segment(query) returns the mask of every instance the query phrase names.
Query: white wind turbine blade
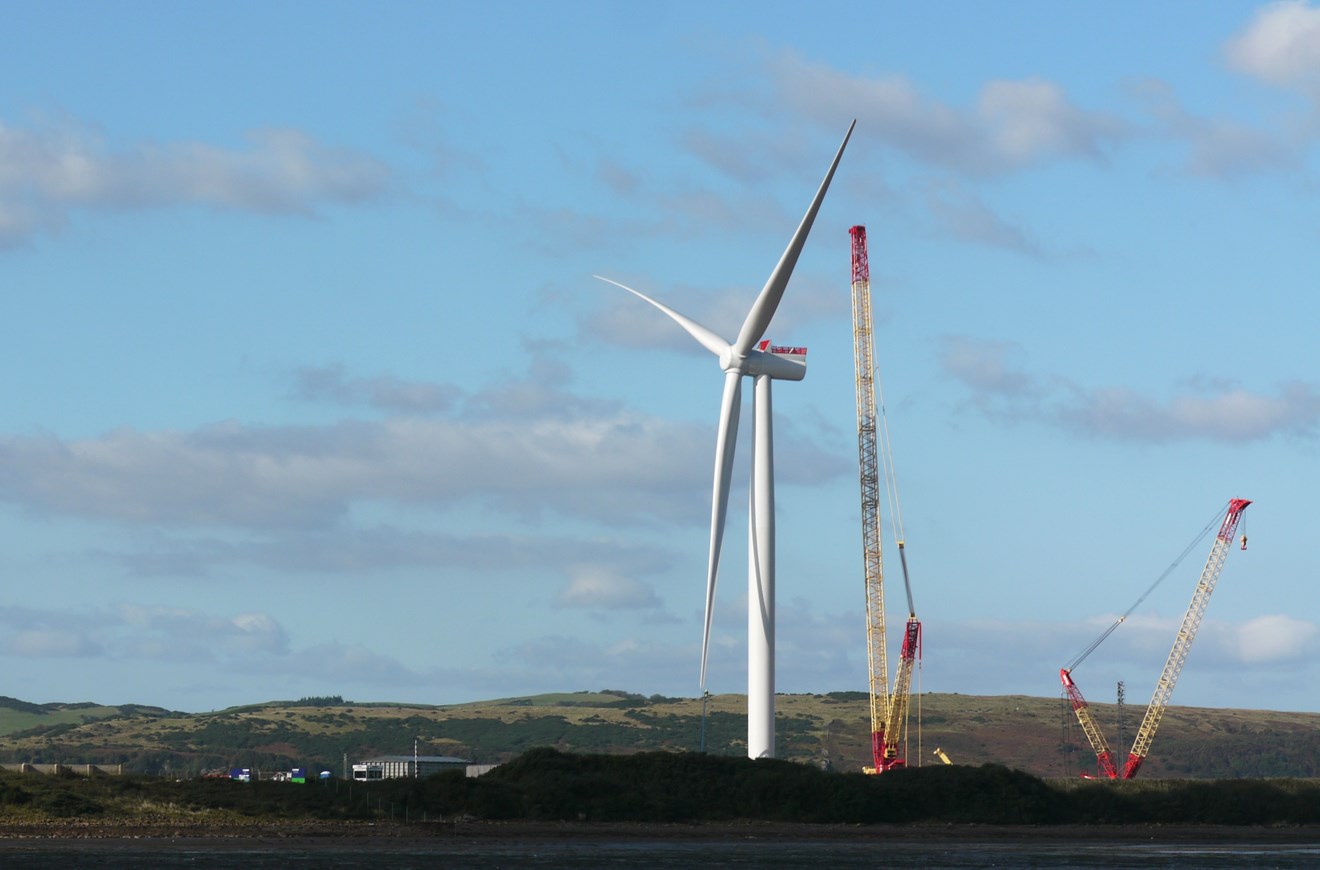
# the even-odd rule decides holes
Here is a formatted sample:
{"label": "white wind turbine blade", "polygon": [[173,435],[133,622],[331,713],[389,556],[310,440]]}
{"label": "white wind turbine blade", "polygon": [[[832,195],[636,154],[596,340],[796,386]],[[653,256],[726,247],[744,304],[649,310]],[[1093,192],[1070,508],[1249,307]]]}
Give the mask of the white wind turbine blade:
{"label": "white wind turbine blade", "polygon": [[716,457],[713,482],[711,536],[700,676],[700,687],[705,690],[707,665],[718,566],[728,504],[741,402],[741,375],[736,371],[726,371],[716,448]]}
{"label": "white wind turbine blade", "polygon": [[596,275],[596,278],[625,290],[649,303],[670,317],[701,344],[717,356],[721,356],[729,346],[728,342],[709,329],[655,300],[629,287],[611,279]]}
{"label": "white wind turbine blade", "polygon": [[815,197],[777,265],[751,309],[733,345],[735,357],[744,357],[763,336],[779,304],[818,211],[856,123],[855,119],[850,126],[840,147]]}

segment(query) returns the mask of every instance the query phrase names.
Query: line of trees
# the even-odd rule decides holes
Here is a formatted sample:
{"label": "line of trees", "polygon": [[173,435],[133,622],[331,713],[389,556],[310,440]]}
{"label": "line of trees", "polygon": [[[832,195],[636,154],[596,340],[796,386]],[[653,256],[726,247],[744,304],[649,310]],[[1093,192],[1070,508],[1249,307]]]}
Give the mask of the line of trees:
{"label": "line of trees", "polygon": [[143,806],[174,806],[185,812],[213,810],[259,819],[355,819],[366,818],[534,820],[659,823],[752,820],[801,823],[966,823],[1008,825],[1112,824],[1287,825],[1320,824],[1320,784],[1300,780],[1143,781],[1054,784],[998,765],[930,767],[895,771],[879,776],[828,773],[792,762],[661,752],[628,755],[578,755],[537,748],[477,779],[452,771],[418,780],[389,780],[368,784],[337,780],[304,784],[199,780],[177,782],[139,777],[74,777],[0,772],[0,818],[131,816]]}

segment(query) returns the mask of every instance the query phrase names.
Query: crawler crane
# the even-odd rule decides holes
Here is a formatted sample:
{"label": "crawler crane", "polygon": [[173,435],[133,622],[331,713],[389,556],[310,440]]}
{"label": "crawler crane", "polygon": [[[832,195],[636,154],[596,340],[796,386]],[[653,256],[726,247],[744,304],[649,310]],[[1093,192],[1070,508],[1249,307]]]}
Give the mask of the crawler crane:
{"label": "crawler crane", "polygon": [[[868,773],[880,773],[906,764],[898,755],[909,717],[910,689],[914,666],[921,654],[921,624],[916,618],[907,566],[905,548],[888,434],[883,415],[883,391],[877,416],[877,382],[874,359],[869,274],[865,228],[859,225],[849,229],[852,240],[852,290],[861,501],[861,516],[867,610],[868,655],[873,766],[863,770]],[[900,660],[891,694],[888,677],[879,495],[882,462],[898,552],[902,567],[909,614],[900,651]]]}
{"label": "crawler crane", "polygon": [[[1251,502],[1245,499],[1231,499],[1188,609],[1185,614],[1147,710],[1121,773],[1122,779],[1133,779],[1147,756],[1219,577],[1243,512]],[[1112,753],[1081,692],[1072,678],[1072,671],[1112,633],[1170,571],[1166,571],[1142,597],[1079,656],[1060,671],[1061,682],[1079,722],[1097,756],[1098,771],[1102,776],[1112,779],[1120,778]],[[1246,548],[1245,534],[1242,540],[1242,549]]]}

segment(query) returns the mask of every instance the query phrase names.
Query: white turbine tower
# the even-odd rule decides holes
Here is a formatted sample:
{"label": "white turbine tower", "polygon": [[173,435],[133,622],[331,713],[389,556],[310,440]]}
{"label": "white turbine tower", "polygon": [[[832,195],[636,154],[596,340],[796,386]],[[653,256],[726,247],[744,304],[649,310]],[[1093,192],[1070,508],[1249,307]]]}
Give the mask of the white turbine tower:
{"label": "white turbine tower", "polygon": [[805,376],[806,348],[774,348],[762,339],[779,304],[821,204],[855,125],[853,121],[802,221],[749,312],[735,341],[730,343],[706,327],[639,292],[607,278],[597,277],[636,295],[668,315],[704,347],[717,356],[725,376],[715,455],[711,526],[700,684],[704,691],[717,575],[726,515],[741,402],[742,377],[753,377],[753,457],[749,499],[748,687],[748,757],[774,758],[775,731],[774,644],[775,618],[775,519],[771,382],[776,379],[798,381]]}

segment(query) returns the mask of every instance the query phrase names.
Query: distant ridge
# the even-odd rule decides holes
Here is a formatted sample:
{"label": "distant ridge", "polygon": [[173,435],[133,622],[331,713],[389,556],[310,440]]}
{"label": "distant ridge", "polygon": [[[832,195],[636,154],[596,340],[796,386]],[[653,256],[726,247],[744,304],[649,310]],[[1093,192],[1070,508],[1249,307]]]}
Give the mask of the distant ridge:
{"label": "distant ridge", "polygon": [[[353,701],[331,696],[267,702],[194,715],[143,705],[108,706],[85,702],[36,704],[0,697],[0,762],[124,764],[127,770],[148,773],[193,771],[234,766],[277,768],[312,765],[340,772],[345,756],[410,753],[417,737],[423,751],[464,757],[482,763],[501,763],[534,748],[617,754],[644,751],[698,751],[701,731],[701,700],[607,690],[545,694],[448,705]],[[914,697],[911,736],[905,754],[912,766],[938,763],[932,754],[937,745],[958,764],[995,763],[1043,777],[1075,777],[1084,770],[1094,770],[1094,757],[1059,698],[925,694]],[[1171,707],[1141,778],[1320,777],[1320,714],[1247,710]],[[780,695],[776,725],[780,758],[836,771],[856,771],[869,761],[869,711],[865,692]],[[741,695],[712,696],[705,736],[709,755],[744,755],[746,698]],[[1116,715],[1113,705],[1092,704],[1097,719],[1110,724]]]}

